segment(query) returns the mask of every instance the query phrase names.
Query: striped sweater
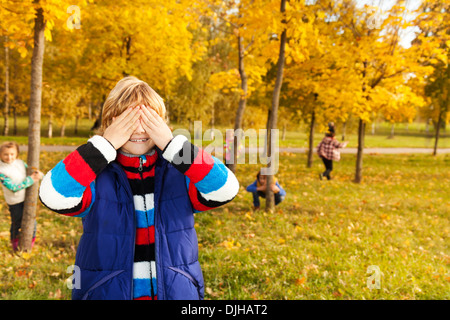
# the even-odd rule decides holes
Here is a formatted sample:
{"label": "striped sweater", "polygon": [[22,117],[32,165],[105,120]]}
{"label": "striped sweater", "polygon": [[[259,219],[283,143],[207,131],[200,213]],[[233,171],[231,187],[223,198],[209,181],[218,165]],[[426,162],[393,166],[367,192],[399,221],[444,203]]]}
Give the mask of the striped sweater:
{"label": "striped sweater", "polygon": [[[117,161],[121,166],[126,174],[132,190],[135,210],[136,224],[135,254],[133,272],[134,299],[157,299],[156,276],[154,242],[154,206],[153,200],[155,165],[158,153],[152,150],[147,154],[140,156],[131,155],[116,151],[107,140],[100,136],[94,136],[86,143],[70,154],[45,175],[40,186],[39,195],[41,202],[50,209],[61,214],[78,217],[83,217],[87,215],[95,200],[95,180],[99,173],[112,161]],[[233,173],[219,160],[189,142],[185,136],[175,136],[162,153],[162,157],[168,161],[177,169],[185,175],[189,196],[194,212],[204,211],[224,204],[232,200],[238,192],[239,184]]]}
{"label": "striped sweater", "polygon": [[133,291],[134,299],[141,300],[157,300],[156,274],[155,255],[154,208],[154,187],[155,165],[158,154],[154,149],[148,155],[137,156],[119,152],[116,159],[121,165],[125,172],[131,187],[135,209],[136,225],[135,252],[133,270]]}

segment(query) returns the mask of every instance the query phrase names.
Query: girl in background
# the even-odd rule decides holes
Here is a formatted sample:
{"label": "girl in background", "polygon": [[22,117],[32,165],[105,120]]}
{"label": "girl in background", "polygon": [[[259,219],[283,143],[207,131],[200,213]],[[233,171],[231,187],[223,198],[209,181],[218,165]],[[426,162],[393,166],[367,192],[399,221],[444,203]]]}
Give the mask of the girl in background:
{"label": "girl in background", "polygon": [[[4,142],[0,147],[0,180],[2,187],[5,200],[8,205],[11,217],[10,239],[13,251],[17,251],[24,206],[25,194],[25,189],[37,182],[43,177],[43,173],[39,171],[35,171],[29,176],[26,175],[27,164],[22,160],[17,158],[19,153],[19,147],[17,143],[13,142]],[[32,245],[34,245],[36,232],[36,221],[35,223],[32,241]]]}
{"label": "girl in background", "polygon": [[318,144],[317,151],[319,156],[322,160],[324,164],[325,168],[324,172],[319,174],[320,181],[325,176],[328,180],[332,180],[330,174],[333,169],[333,161],[340,161],[340,154],[339,149],[345,147],[348,142],[339,143],[335,138],[335,130],[334,123],[330,122],[328,125],[328,130],[325,136],[322,141]]}

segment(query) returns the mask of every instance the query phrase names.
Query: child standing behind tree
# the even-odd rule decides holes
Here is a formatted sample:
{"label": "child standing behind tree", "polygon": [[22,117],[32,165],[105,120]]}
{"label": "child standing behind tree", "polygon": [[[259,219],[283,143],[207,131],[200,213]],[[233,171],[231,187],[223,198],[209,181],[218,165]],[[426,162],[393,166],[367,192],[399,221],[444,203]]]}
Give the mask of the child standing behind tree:
{"label": "child standing behind tree", "polygon": [[[0,181],[2,185],[4,196],[9,208],[11,218],[10,239],[13,250],[16,251],[18,247],[19,237],[23,213],[25,196],[25,189],[41,179],[44,173],[36,171],[29,176],[26,175],[27,164],[23,160],[17,159],[19,152],[19,146],[14,142],[4,142],[0,147]],[[35,241],[36,227],[36,221],[35,223],[32,244],[33,245]]]}

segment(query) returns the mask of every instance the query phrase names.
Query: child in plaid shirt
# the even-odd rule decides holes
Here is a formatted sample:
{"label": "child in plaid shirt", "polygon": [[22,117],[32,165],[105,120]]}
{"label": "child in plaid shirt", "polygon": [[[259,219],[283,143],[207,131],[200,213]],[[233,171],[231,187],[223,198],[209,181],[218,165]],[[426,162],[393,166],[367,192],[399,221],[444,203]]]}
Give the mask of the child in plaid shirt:
{"label": "child in plaid shirt", "polygon": [[342,148],[346,146],[348,142],[339,143],[335,138],[335,130],[334,125],[332,122],[328,124],[328,130],[325,136],[318,146],[317,149],[318,154],[322,160],[325,166],[325,171],[319,174],[320,179],[322,180],[324,176],[329,180],[331,180],[330,174],[333,169],[333,161],[340,161],[340,153],[338,149]]}

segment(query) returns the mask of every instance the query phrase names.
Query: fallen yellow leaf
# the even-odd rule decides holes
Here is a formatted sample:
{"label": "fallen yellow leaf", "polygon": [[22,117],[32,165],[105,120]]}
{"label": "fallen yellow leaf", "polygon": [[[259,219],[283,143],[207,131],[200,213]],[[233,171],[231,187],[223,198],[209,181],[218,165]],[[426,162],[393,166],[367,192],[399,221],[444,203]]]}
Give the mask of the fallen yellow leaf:
{"label": "fallen yellow leaf", "polygon": [[31,253],[25,252],[22,253],[22,259],[23,257],[26,261],[27,260],[31,258]]}

